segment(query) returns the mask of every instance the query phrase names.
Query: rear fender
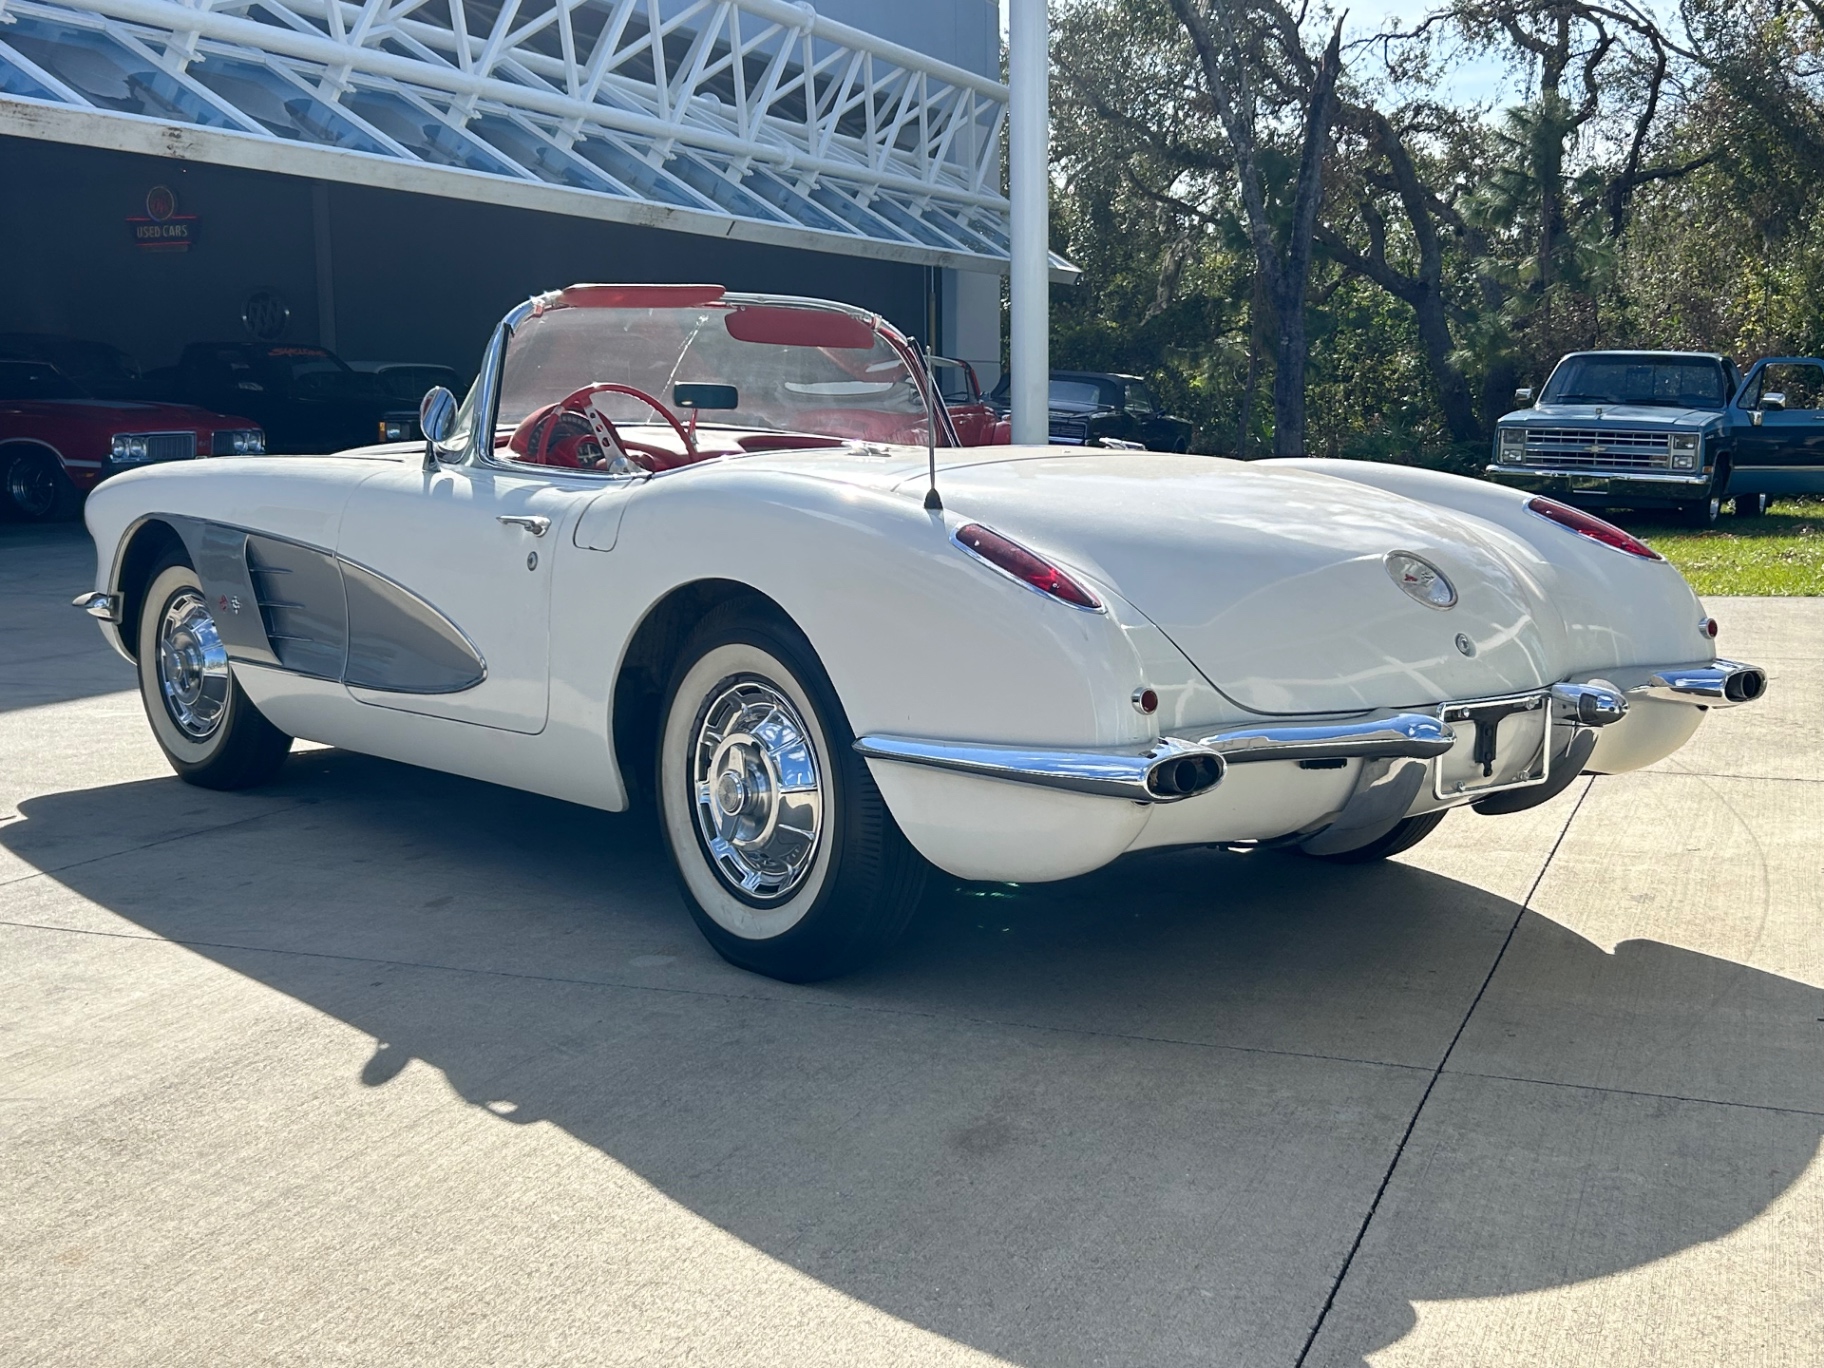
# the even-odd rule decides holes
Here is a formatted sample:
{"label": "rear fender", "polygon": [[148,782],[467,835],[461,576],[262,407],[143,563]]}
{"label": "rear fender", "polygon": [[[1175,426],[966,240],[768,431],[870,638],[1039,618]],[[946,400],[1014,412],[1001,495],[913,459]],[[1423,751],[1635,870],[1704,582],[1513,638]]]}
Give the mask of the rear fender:
{"label": "rear fender", "polygon": [[[917,499],[823,480],[749,469],[722,474],[709,468],[650,483],[630,499],[613,551],[584,553],[577,580],[558,583],[558,612],[572,593],[587,596],[608,637],[631,644],[641,619],[693,582],[718,581],[744,586],[772,601],[805,634],[832,681],[854,733],[961,742],[1101,747],[1137,744],[1220,715],[1225,703],[1157,628],[1110,589],[1075,567],[1106,607],[1101,613],[1076,609],[1017,583],[953,544],[950,533],[966,519],[924,510]],[[881,783],[889,804],[910,833],[921,822],[905,807],[918,780],[900,785],[890,776]],[[1159,695],[1156,713],[1142,714],[1134,698],[1145,686]],[[635,753],[614,758],[616,773],[641,766]],[[553,641],[560,655],[582,644]],[[554,687],[565,672],[554,660]],[[613,676],[624,679],[624,654]]]}
{"label": "rear fender", "polygon": [[1292,466],[1378,489],[1475,517],[1499,533],[1513,562],[1538,584],[1544,600],[1561,619],[1567,674],[1613,667],[1708,656],[1714,645],[1700,627],[1705,610],[1681,575],[1670,563],[1637,558],[1572,532],[1527,510],[1530,493],[1487,482],[1420,468],[1342,459],[1297,458],[1264,461],[1257,464]]}

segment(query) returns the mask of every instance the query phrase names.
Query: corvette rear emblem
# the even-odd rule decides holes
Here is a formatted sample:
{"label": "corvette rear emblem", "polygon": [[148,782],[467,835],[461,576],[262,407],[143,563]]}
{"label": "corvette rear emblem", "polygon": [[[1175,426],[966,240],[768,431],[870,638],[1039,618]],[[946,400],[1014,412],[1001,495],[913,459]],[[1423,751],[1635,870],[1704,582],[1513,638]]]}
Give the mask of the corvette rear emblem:
{"label": "corvette rear emblem", "polygon": [[1457,603],[1456,590],[1444,573],[1435,566],[1412,552],[1392,551],[1383,558],[1386,570],[1395,583],[1414,600],[1431,608],[1447,610]]}

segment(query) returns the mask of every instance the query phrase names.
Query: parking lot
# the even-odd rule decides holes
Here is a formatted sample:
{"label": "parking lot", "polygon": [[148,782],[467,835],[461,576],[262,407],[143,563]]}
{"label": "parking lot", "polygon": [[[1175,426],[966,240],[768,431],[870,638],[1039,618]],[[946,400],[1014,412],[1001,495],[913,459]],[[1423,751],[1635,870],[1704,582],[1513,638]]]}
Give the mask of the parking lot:
{"label": "parking lot", "polygon": [[0,677],[0,1362],[11,1364],[928,1364],[1816,1365],[1824,1342],[1824,600],[1712,600],[1723,651],[1770,667],[1764,704],[1714,715],[1692,745],[1650,772],[1578,782],[1546,807],[1497,821],[1460,811],[1414,852],[1379,867],[1331,867],[1293,856],[1195,851],[1136,858],[1066,886],[985,888],[938,880],[902,949],[867,974],[802,989],[743,974],[715,958],[686,918],[652,825],[333,750],[301,749],[272,789],[220,795],[176,782],[149,736],[129,670],[67,600],[91,583],[92,549],[74,527],[0,527]]}

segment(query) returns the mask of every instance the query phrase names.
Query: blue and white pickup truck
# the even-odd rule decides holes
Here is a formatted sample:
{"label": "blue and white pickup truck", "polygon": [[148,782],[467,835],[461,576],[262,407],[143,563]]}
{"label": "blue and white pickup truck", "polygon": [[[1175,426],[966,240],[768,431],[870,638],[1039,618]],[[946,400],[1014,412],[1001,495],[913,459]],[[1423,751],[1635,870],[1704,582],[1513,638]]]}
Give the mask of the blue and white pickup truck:
{"label": "blue and white pickup truck", "polygon": [[1713,523],[1727,500],[1739,515],[1764,512],[1769,495],[1824,494],[1824,359],[1778,356],[1758,361],[1743,379],[1730,359],[1719,354],[1645,351],[1590,351],[1563,356],[1534,403],[1530,389],[1516,392],[1523,407],[1500,418],[1488,474],[1495,480],[1590,508],[1619,507],[1673,509],[1698,526]]}

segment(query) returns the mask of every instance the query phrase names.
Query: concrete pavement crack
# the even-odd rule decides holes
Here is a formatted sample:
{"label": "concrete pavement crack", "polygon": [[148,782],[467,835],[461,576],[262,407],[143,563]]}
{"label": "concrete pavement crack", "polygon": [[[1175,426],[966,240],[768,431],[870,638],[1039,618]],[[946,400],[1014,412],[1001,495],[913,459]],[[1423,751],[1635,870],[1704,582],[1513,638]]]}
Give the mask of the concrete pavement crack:
{"label": "concrete pavement crack", "polygon": [[1824,1110],[1685,1095],[1513,1075],[1487,1073],[1473,1070],[1457,1070],[1453,1076],[1499,1082],[1513,1082],[1536,1086],[1674,1102],[1802,1116],[1824,1116]]}
{"label": "concrete pavement crack", "polygon": [[1813,784],[1824,783],[1824,777],[1764,775],[1725,773],[1714,773],[1706,771],[1669,769],[1661,770],[1648,770],[1640,772],[1650,777],[1667,777],[1756,782]]}
{"label": "concrete pavement crack", "polygon": [[1421,1116],[1456,1047],[1499,968],[1529,907],[1565,838],[1594,785],[1594,779],[1587,781],[1532,883],[1482,981],[1434,1069],[1408,1121],[1348,1251],[1334,1277],[1328,1293],[1294,1363],[1294,1368],[1304,1367],[1367,1234]]}

